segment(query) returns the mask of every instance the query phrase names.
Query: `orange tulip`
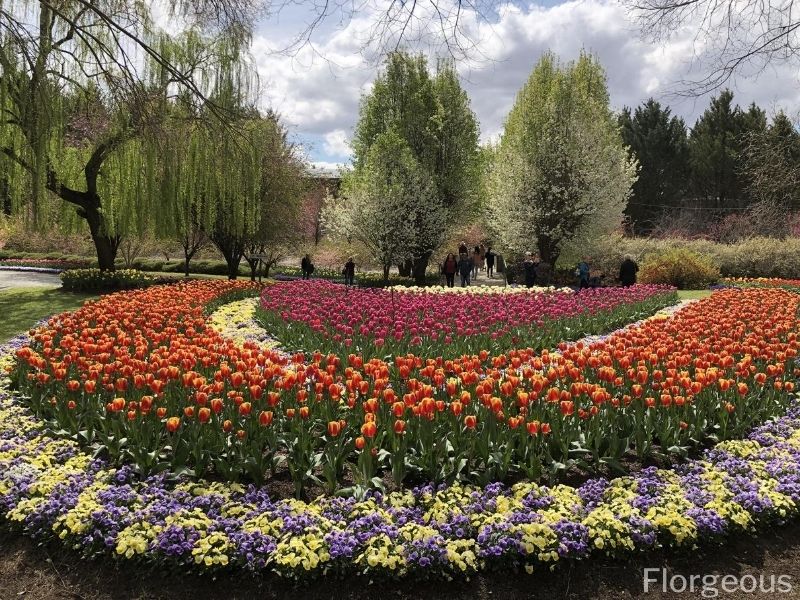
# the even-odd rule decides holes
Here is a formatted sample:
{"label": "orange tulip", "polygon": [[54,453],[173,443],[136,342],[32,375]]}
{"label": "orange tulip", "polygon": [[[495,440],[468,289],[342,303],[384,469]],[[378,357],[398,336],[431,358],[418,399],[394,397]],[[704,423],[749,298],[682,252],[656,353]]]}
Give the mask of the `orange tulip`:
{"label": "orange tulip", "polygon": [[272,411],[261,411],[259,414],[259,424],[263,427],[269,426],[273,421],[274,415]]}
{"label": "orange tulip", "polygon": [[361,434],[367,438],[372,438],[376,435],[377,427],[374,421],[370,421],[365,423],[361,427]]}

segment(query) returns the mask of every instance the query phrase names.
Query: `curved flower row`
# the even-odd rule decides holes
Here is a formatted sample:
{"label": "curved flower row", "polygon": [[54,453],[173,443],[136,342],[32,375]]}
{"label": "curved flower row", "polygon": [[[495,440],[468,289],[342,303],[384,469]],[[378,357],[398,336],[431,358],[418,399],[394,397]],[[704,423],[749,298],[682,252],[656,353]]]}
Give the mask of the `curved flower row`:
{"label": "curved flower row", "polygon": [[385,289],[391,292],[425,295],[460,295],[464,296],[487,295],[526,294],[541,293],[554,293],[575,294],[574,290],[568,287],[558,288],[551,286],[536,286],[529,288],[521,286],[513,286],[473,285],[468,287],[453,287],[453,288],[437,286],[420,287],[416,286],[392,286]]}
{"label": "curved flower row", "polygon": [[786,416],[758,427],[746,440],[722,442],[703,456],[671,470],[646,469],[633,477],[591,480],[577,488],[533,484],[435,487],[430,486],[384,495],[376,493],[363,500],[327,497],[308,503],[293,500],[273,501],[262,487],[183,481],[171,484],[164,475],[140,479],[130,467],[115,469],[81,452],[74,442],[54,439],[43,432],[43,425],[7,391],[4,379],[0,393],[0,518],[38,539],[57,538],[88,555],[107,554],[124,559],[217,569],[236,566],[296,578],[332,573],[381,575],[452,576],[492,568],[536,570],[566,560],[602,556],[618,556],[661,547],[686,547],[797,518],[800,499],[800,409],[793,407]]}
{"label": "curved flower row", "polygon": [[518,350],[492,356],[486,350],[452,360],[401,355],[390,362],[351,355],[344,362],[334,355],[289,356],[248,342],[242,347],[218,334],[204,318],[203,305],[245,285],[206,281],[109,296],[55,319],[34,334],[32,344],[19,350],[14,376],[36,413],[88,446],[103,446],[113,460],[135,464],[144,473],[166,469],[261,481],[286,467],[299,497],[308,485],[324,485],[328,493],[352,482],[363,488],[383,485],[377,476],[390,474],[397,488],[412,480],[490,482],[522,475],[535,482],[543,475],[554,477],[573,466],[622,470],[621,460],[632,451],[642,460],[654,455],[683,455],[702,442],[740,437],[755,424],[785,411],[794,383],[792,369],[798,348],[798,295],[776,289],[728,290],[686,307],[667,319],[651,319],[592,344],[560,344],[559,352]]}
{"label": "curved flower row", "polygon": [[780,288],[794,290],[800,289],[800,280],[796,279],[768,278],[728,278],[723,280],[723,284],[746,288],[749,287],[763,287]]}
{"label": "curved flower row", "polygon": [[243,346],[249,342],[256,344],[263,349],[270,350],[278,347],[279,343],[268,334],[256,319],[256,312],[258,304],[258,299],[254,297],[234,301],[221,306],[210,315],[208,321],[210,327],[217,331],[223,338],[231,339],[239,346]]}
{"label": "curved flower row", "polygon": [[471,287],[465,292],[418,291],[350,288],[323,281],[297,281],[265,288],[262,293],[260,320],[281,342],[292,348],[316,349],[326,353],[356,352],[367,358],[412,353],[429,357],[443,356],[447,358],[491,348],[497,353],[525,346],[537,348],[551,347],[567,338],[609,331],[676,302],[675,289],[668,286],[653,285],[585,290],[579,294],[511,288],[512,292],[477,292]]}

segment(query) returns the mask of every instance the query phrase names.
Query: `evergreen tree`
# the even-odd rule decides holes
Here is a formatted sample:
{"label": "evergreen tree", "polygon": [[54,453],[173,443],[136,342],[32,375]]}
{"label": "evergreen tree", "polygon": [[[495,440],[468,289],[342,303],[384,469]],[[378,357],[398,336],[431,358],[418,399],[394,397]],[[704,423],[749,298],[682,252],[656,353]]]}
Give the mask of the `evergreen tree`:
{"label": "evergreen tree", "polygon": [[664,107],[652,98],[635,109],[633,116],[629,108],[624,108],[619,118],[622,139],[639,163],[638,179],[633,186],[633,192],[625,211],[631,231],[636,234],[647,234],[653,227],[659,215],[665,210],[680,203],[688,186],[689,158],[687,132],[683,119],[671,115],[670,107]]}
{"label": "evergreen tree", "polygon": [[765,131],[753,131],[746,138],[744,172],[749,183],[748,191],[755,202],[772,206],[778,210],[791,211],[800,209],[800,135],[792,122],[783,112],[779,112]]}
{"label": "evergreen tree", "polygon": [[743,150],[749,135],[766,131],[766,114],[753,103],[746,112],[733,103],[733,92],[725,90],[711,100],[710,105],[694,126],[690,136],[690,157],[692,173],[692,189],[695,195],[695,205],[700,208],[713,209],[723,212],[748,206],[752,201],[747,192],[748,184],[745,174]]}

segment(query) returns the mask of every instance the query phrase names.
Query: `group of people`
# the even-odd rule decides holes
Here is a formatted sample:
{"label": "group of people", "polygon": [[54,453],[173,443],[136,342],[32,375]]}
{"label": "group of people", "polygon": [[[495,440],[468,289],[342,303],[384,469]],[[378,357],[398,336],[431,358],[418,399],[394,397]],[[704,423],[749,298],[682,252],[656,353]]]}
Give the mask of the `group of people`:
{"label": "group of people", "polygon": [[[354,257],[352,256],[348,258],[341,272],[344,278],[346,286],[354,286],[355,266]],[[301,267],[302,279],[310,279],[315,270],[315,266],[311,260],[310,255],[306,254],[301,261]]]}
{"label": "group of people", "polygon": [[459,273],[461,287],[468,287],[473,280],[477,279],[479,272],[485,269],[488,278],[492,279],[494,275],[494,269],[497,256],[490,247],[483,244],[475,246],[471,253],[465,241],[462,241],[458,249],[458,259],[453,253],[449,253],[442,264],[441,271],[445,278],[445,286],[452,288],[455,284],[455,275]]}
{"label": "group of people", "polygon": [[[488,278],[493,279],[496,262],[499,258],[490,245],[479,244],[470,252],[466,242],[462,241],[458,249],[458,257],[453,253],[448,253],[440,268],[445,278],[445,285],[451,288],[455,286],[455,275],[459,274],[461,287],[468,287],[477,277],[479,272],[485,269]],[[538,284],[547,284],[547,265],[531,252],[526,252],[522,267],[525,287],[531,288]],[[600,274],[593,274],[590,257],[586,256],[579,262],[574,272],[578,290],[602,286],[604,276]],[[625,287],[636,284],[639,267],[630,255],[626,255],[620,267],[618,280]],[[354,257],[350,256],[341,271],[347,286],[354,286],[355,266]],[[310,279],[315,269],[310,257],[307,253],[301,261],[302,279]]]}
{"label": "group of people", "polygon": [[[578,265],[575,271],[575,275],[577,279],[577,286],[579,291],[583,289],[600,287],[605,276],[603,274],[593,275],[590,264],[592,260],[588,257],[584,257]],[[622,286],[627,287],[634,285],[637,280],[637,276],[639,269],[637,264],[630,255],[626,255],[620,267],[618,279]]]}

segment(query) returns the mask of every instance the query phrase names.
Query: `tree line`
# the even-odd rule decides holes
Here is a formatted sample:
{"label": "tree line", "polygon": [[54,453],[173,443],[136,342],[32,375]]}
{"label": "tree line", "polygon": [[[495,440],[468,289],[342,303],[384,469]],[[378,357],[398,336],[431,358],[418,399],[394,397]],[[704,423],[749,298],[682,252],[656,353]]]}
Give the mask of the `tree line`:
{"label": "tree line", "polygon": [[[0,192],[4,211],[22,215],[31,228],[63,227],[90,232],[101,269],[112,269],[122,239],[147,233],[180,240],[187,264],[207,239],[224,255],[232,278],[244,258],[254,271],[258,256],[274,263],[296,243],[297,222],[309,182],[300,151],[291,142],[278,114],[258,109],[259,85],[248,52],[253,15],[247,2],[168,3],[185,24],[182,33],[170,36],[156,26],[148,4],[75,1],[57,3],[26,1],[0,11]],[[431,259],[453,227],[484,219],[493,240],[508,251],[535,250],[552,265],[565,250],[624,225],[636,234],[653,232],[663,212],[677,208],[715,215],[767,206],[795,209],[799,134],[783,112],[770,121],[756,105],[744,110],[734,105],[731,92],[720,93],[692,129],[653,100],[615,116],[610,107],[605,73],[597,58],[587,54],[567,63],[546,52],[520,91],[497,144],[479,146],[479,125],[452,60],[441,60],[431,67],[423,56],[397,50],[389,53],[370,93],[363,98],[353,140],[354,168],[345,175],[339,198],[327,201],[322,220],[329,234],[365,245],[387,274],[392,265],[421,282]]]}
{"label": "tree line", "polygon": [[[639,163],[638,175],[625,211],[629,231],[640,236],[656,232],[666,219],[674,219],[676,214],[688,214],[695,223],[695,233],[701,232],[711,222],[729,215],[757,216],[766,206],[775,208],[775,214],[795,212],[800,206],[800,193],[796,184],[800,157],[800,136],[792,120],[781,110],[768,120],[767,112],[753,103],[744,109],[734,103],[734,95],[728,89],[711,98],[709,105],[690,129],[681,117],[673,115],[670,108],[650,98],[636,109],[624,108],[618,118],[622,139]],[[763,223],[764,228],[774,227],[773,223]]]}

